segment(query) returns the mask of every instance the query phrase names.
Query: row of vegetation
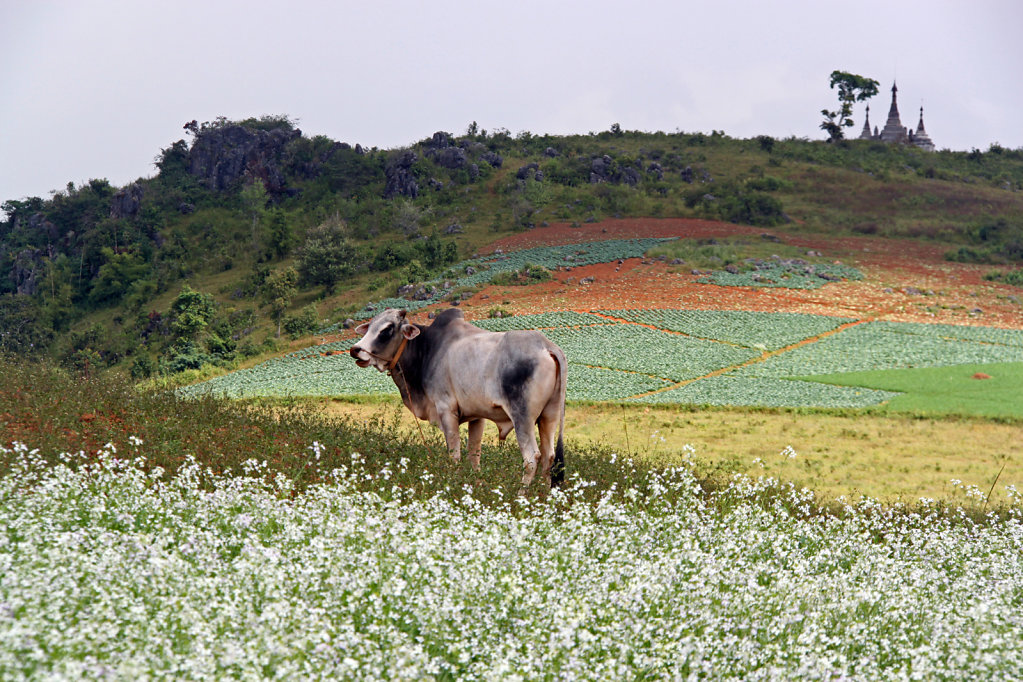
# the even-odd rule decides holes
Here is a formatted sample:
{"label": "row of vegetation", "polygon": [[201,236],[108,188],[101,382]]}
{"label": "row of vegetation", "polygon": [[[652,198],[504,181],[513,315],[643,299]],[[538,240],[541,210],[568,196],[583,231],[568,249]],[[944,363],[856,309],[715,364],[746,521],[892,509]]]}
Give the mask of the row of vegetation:
{"label": "row of vegetation", "polygon": [[[1020,369],[999,363],[1023,363],[1023,331],[983,327],[906,323],[868,322],[840,330],[839,326],[856,320],[807,314],[667,309],[593,311],[598,314],[558,312],[477,320],[476,325],[490,330],[539,329],[566,351],[570,361],[568,399],[584,401],[615,401],[685,405],[721,405],[808,409],[873,407],[887,402],[885,409],[1017,419],[1023,416],[1023,405],[1015,385]],[[200,396],[212,394],[238,399],[396,395],[394,384],[386,375],[358,368],[344,355],[353,341],[342,341],[310,347],[182,389],[181,395]],[[905,372],[929,368],[940,371],[940,375],[904,376]],[[970,378],[986,368],[996,376],[982,383]],[[930,391],[932,398],[919,402]]]}

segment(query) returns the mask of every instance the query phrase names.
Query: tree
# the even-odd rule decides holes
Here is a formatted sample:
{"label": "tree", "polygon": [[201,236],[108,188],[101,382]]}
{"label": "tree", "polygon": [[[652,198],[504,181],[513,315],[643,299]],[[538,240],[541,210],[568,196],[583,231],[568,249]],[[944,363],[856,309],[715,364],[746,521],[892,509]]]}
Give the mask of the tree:
{"label": "tree", "polygon": [[99,268],[89,293],[89,303],[95,307],[107,306],[117,304],[128,291],[134,282],[145,279],[152,275],[152,268],[136,254],[131,252],[116,253],[108,247],[103,247],[100,252],[105,261]]}
{"label": "tree", "polygon": [[285,269],[272,272],[264,281],[261,294],[264,302],[270,306],[272,315],[277,324],[277,331],[276,335],[279,339],[281,334],[282,320],[285,313],[290,306],[292,297],[297,293],[298,274],[295,269],[290,267]]}
{"label": "tree", "polygon": [[241,192],[240,196],[246,211],[250,213],[252,217],[252,227],[251,231],[254,250],[258,249],[258,227],[260,219],[266,211],[267,195],[266,188],[262,180],[257,178],[244,186]]}
{"label": "tree", "polygon": [[194,340],[201,332],[205,330],[214,317],[216,310],[216,305],[211,295],[196,291],[186,284],[170,307],[171,330],[177,338]]}
{"label": "tree", "polygon": [[830,74],[830,88],[838,87],[840,108],[836,111],[820,110],[825,119],[819,127],[829,134],[829,142],[836,142],[844,138],[843,128],[854,125],[851,118],[853,104],[858,101],[862,102],[877,94],[879,85],[878,81],[851,73],[836,70]]}
{"label": "tree", "polygon": [[265,252],[268,258],[283,258],[293,247],[295,240],[294,232],[286,214],[280,208],[273,208],[268,213],[268,223],[265,236],[266,244]]}
{"label": "tree", "polygon": [[330,222],[309,230],[306,240],[296,253],[298,274],[303,286],[323,285],[329,294],[339,282],[353,274],[357,264],[358,252],[348,239],[346,227],[342,222]]}
{"label": "tree", "polygon": [[418,236],[421,226],[421,222],[428,217],[429,209],[422,209],[413,202],[406,199],[395,203],[392,216],[392,224],[393,228],[404,233],[408,237],[413,237]]}

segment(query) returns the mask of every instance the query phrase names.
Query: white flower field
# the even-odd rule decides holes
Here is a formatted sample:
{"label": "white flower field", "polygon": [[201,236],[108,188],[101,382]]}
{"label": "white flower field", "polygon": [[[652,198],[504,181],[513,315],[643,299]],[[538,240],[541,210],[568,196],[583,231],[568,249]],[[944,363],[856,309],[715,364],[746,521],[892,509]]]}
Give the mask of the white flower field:
{"label": "white flower field", "polygon": [[772,482],[736,477],[724,490],[704,491],[686,467],[667,470],[638,486],[581,501],[589,483],[576,478],[548,499],[485,503],[490,491],[452,491],[416,500],[395,485],[391,474],[414,469],[406,459],[372,472],[354,452],[350,463],[296,496],[283,474],[271,479],[256,459],[235,475],[217,475],[192,463],[170,478],[145,468],[145,445],[134,438],[120,453],[110,444],[97,456],[64,455],[65,465],[52,466],[22,444],[0,453],[16,463],[0,482],[0,675],[4,679],[578,679],[757,679],[858,680],[1013,679],[1023,670],[1023,520],[1017,495],[1007,513],[976,522],[962,514],[925,506],[919,514],[862,501],[833,514],[812,510],[814,496]]}

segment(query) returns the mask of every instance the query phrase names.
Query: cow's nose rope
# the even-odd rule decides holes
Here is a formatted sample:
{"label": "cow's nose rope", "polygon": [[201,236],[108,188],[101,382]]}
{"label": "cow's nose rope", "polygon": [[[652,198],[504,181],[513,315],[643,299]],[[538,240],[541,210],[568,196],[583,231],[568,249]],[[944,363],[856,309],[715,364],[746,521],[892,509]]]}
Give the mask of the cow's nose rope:
{"label": "cow's nose rope", "polygon": [[[425,448],[432,458],[434,458],[434,454],[425,437],[425,434],[422,428],[421,420],[415,417],[415,422]],[[400,378],[405,387],[404,392],[409,393],[408,384],[400,367],[395,364],[394,369],[397,370],[397,374]],[[392,369],[387,373],[393,378],[394,374]],[[402,350],[404,346],[404,342],[402,343]]]}
{"label": "cow's nose rope", "polygon": [[359,348],[359,351],[365,353],[370,356],[386,363],[386,369],[390,375],[397,366],[397,364],[407,345],[408,339],[404,335],[398,349],[394,355],[390,360],[385,359],[384,357],[365,349]]}
{"label": "cow's nose rope", "polygon": [[[408,338],[403,335],[399,347],[393,357],[389,360],[385,360],[383,357],[364,349],[359,349],[370,356],[386,362],[386,368],[389,376],[393,378],[396,371],[402,382],[405,386],[405,391],[408,392],[408,384],[398,363],[408,343]],[[415,421],[424,446],[432,458],[434,454],[428,443],[421,425],[420,421],[417,417]]]}

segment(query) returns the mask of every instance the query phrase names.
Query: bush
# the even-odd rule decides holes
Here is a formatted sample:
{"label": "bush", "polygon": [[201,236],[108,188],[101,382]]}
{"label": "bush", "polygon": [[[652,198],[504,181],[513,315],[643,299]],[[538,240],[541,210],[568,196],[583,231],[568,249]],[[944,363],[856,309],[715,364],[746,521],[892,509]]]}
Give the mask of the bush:
{"label": "bush", "polygon": [[493,276],[491,283],[498,286],[519,285],[526,285],[549,281],[553,278],[551,271],[541,266],[526,263],[520,270],[501,272]]}
{"label": "bush", "polygon": [[340,281],[354,274],[359,264],[359,256],[356,247],[350,243],[344,223],[326,223],[310,230],[305,241],[296,254],[299,280],[303,286],[323,285],[328,292],[332,291]]}
{"label": "bush", "polygon": [[434,234],[427,238],[404,244],[388,244],[381,246],[373,258],[371,265],[371,269],[382,272],[394,270],[407,265],[416,259],[428,269],[433,269],[456,262],[458,258],[457,245],[452,241],[443,241]]}
{"label": "bush", "polygon": [[758,192],[750,192],[724,198],[719,205],[719,212],[722,218],[730,222],[761,226],[773,226],[787,222],[789,218],[785,216],[781,202],[777,198]]}
{"label": "bush", "polygon": [[992,272],[985,275],[985,279],[991,281],[996,281],[1019,287],[1023,287],[1023,269],[1018,269],[1007,272]]}
{"label": "bush", "polygon": [[295,338],[314,333],[320,326],[318,315],[315,306],[311,304],[303,308],[299,315],[287,316],[284,321],[283,327],[290,337]]}
{"label": "bush", "polygon": [[990,249],[982,249],[964,246],[954,251],[947,252],[945,255],[946,260],[963,263],[984,263],[988,264],[1000,262],[995,253],[992,253]]}
{"label": "bush", "polygon": [[130,369],[130,376],[136,381],[149,378],[157,371],[157,364],[147,355],[141,355],[136,357]]}
{"label": "bush", "polygon": [[191,369],[200,369],[203,365],[213,363],[216,358],[204,352],[194,341],[181,341],[173,346],[161,363],[161,370],[167,374],[174,374]]}

